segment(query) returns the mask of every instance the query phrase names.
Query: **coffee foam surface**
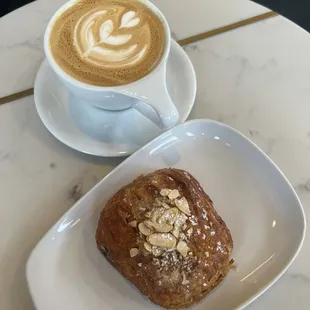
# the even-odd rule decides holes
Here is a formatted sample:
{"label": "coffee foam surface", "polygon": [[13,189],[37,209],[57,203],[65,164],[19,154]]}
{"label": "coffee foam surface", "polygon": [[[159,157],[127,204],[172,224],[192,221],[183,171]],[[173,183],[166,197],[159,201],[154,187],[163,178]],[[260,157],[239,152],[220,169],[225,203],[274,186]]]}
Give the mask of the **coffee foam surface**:
{"label": "coffee foam surface", "polygon": [[165,46],[165,33],[163,24],[157,16],[140,1],[118,0],[80,0],[57,18],[52,29],[50,39],[50,46],[53,57],[63,70],[80,81],[95,85],[106,86],[121,85],[135,81],[146,75],[155,68],[161,59]]}

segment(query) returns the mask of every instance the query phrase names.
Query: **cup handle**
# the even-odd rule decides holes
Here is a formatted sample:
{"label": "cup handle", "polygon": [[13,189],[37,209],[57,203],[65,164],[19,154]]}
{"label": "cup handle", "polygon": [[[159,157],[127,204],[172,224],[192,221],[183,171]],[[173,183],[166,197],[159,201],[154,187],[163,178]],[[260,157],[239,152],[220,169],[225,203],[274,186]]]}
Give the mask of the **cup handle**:
{"label": "cup handle", "polygon": [[[166,66],[162,66],[161,68],[157,68],[151,75],[137,82],[124,86],[120,93],[137,99],[143,102],[136,103],[132,106],[145,116],[158,125],[163,129],[167,129],[172,127],[177,124],[179,118],[179,114],[177,109],[171,99],[167,89],[166,80]],[[145,107],[145,104],[151,106],[158,116],[160,120],[160,124],[153,116],[149,111],[149,107]]]}

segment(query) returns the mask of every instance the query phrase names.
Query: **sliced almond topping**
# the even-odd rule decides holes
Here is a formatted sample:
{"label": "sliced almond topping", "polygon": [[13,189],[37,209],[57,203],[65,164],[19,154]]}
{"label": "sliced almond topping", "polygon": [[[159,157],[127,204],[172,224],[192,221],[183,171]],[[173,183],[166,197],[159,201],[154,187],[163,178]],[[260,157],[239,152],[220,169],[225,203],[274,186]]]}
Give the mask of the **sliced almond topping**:
{"label": "sliced almond topping", "polygon": [[145,242],[144,244],[144,248],[149,252],[152,252],[152,247],[149,243]]}
{"label": "sliced almond topping", "polygon": [[174,227],[171,233],[177,238],[179,238],[180,232],[180,231],[178,227]]}
{"label": "sliced almond topping", "polygon": [[179,212],[177,208],[170,208],[164,212],[158,220],[158,223],[161,224],[167,223],[171,225],[173,225],[177,218]]}
{"label": "sliced almond topping", "polygon": [[138,266],[141,267],[142,267],[142,263],[138,263]]}
{"label": "sliced almond topping", "polygon": [[207,252],[209,251],[205,252],[205,255],[208,259],[209,255],[209,252]]}
{"label": "sliced almond topping", "polygon": [[189,216],[191,214],[190,212],[189,205],[185,197],[183,197],[177,200],[175,200],[175,204],[180,210],[181,211],[187,215]]}
{"label": "sliced almond topping", "polygon": [[172,190],[170,189],[161,189],[160,194],[161,196],[165,197],[169,195]]}
{"label": "sliced almond topping", "polygon": [[168,194],[168,198],[171,200],[173,200],[179,197],[180,195],[179,191],[175,189],[173,190]]}
{"label": "sliced almond topping", "polygon": [[149,243],[155,246],[171,249],[175,248],[177,239],[171,234],[169,233],[155,233],[151,235],[148,238]]}
{"label": "sliced almond topping", "polygon": [[238,266],[234,264],[234,265],[231,266],[231,270],[232,269],[237,272],[239,271]]}
{"label": "sliced almond topping", "polygon": [[148,227],[142,222],[138,225],[139,230],[143,235],[148,236],[152,234],[152,230]]}
{"label": "sliced almond topping", "polygon": [[182,285],[186,285],[190,282],[186,279],[186,276],[184,272],[183,271],[183,276]]}
{"label": "sliced almond topping", "polygon": [[186,221],[188,219],[186,215],[184,213],[180,212],[179,212],[174,224],[175,227],[182,227],[182,226]]}
{"label": "sliced almond topping", "polygon": [[139,249],[135,248],[131,248],[133,249],[130,249],[130,256],[131,258],[137,256],[139,253]]}
{"label": "sliced almond topping", "polygon": [[150,211],[145,213],[145,217],[150,218],[151,216],[151,212]]}
{"label": "sliced almond topping", "polygon": [[151,221],[148,220],[144,222],[146,224],[144,225],[153,229],[157,232],[161,232],[163,233],[172,231],[173,227],[172,225],[166,224],[161,224]]}
{"label": "sliced almond topping", "polygon": [[182,241],[178,241],[180,242],[177,245],[177,249],[183,257],[186,257],[189,250],[189,249],[186,242]]}
{"label": "sliced almond topping", "polygon": [[158,208],[156,209],[152,212],[151,220],[154,222],[157,222],[159,217],[164,213],[165,209],[161,208]]}
{"label": "sliced almond topping", "polygon": [[170,207],[167,203],[163,202],[160,204],[166,209],[170,209]]}
{"label": "sliced almond topping", "polygon": [[150,220],[146,220],[145,222],[144,220],[144,223],[148,228],[152,230],[153,228],[152,223],[154,223]]}
{"label": "sliced almond topping", "polygon": [[136,226],[137,228],[137,221],[135,220],[133,221],[132,221],[128,223],[129,225],[130,226],[135,228]]}
{"label": "sliced almond topping", "polygon": [[179,236],[181,240],[186,240],[186,236],[182,231]]}
{"label": "sliced almond topping", "polygon": [[188,238],[190,238],[193,232],[193,228],[192,227],[187,230],[187,234]]}

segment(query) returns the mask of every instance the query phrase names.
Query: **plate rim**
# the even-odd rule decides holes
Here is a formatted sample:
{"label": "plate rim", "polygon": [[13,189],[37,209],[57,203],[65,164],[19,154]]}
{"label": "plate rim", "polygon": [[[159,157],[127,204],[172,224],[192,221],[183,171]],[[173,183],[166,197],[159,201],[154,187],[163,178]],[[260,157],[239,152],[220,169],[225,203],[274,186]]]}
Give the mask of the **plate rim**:
{"label": "plate rim", "polygon": [[[34,86],[34,100],[36,109],[41,121],[46,129],[51,133],[53,137],[68,147],[83,154],[99,157],[114,158],[130,156],[139,150],[139,147],[136,151],[116,152],[111,151],[107,153],[101,152],[93,152],[85,150],[78,149],[75,145],[69,142],[68,139],[65,139],[58,135],[57,135],[55,130],[42,119],[46,119],[42,111],[42,105],[38,103],[39,101],[38,85],[39,81],[39,77],[42,73],[41,72],[43,65],[49,65],[46,58],[44,58],[40,65],[39,69],[36,74]],[[185,57],[184,58],[190,68],[192,75],[192,88],[193,96],[189,105],[188,106],[187,110],[179,120],[176,126],[185,122],[191,113],[195,103],[197,95],[197,78],[195,69],[191,60],[189,56],[183,48],[173,39],[171,39],[171,49],[176,49],[178,53],[182,53]],[[160,135],[165,132],[164,130]],[[152,138],[148,143],[153,140]]]}
{"label": "plate rim", "polygon": [[228,129],[242,138],[264,157],[282,177],[283,179],[289,187],[298,205],[303,224],[301,238],[296,249],[293,253],[294,253],[278,274],[264,285],[262,285],[258,292],[254,294],[240,304],[236,309],[241,310],[243,309],[263,294],[279,280],[295,260],[301,249],[305,239],[307,222],[304,210],[301,202],[295,190],[292,185],[284,174],[280,169],[266,153],[246,136],[236,129],[226,124],[210,119],[196,119],[194,120],[190,120],[180,124],[164,132],[146,144],[132,155],[127,158],[104,177],[94,186],[80,199],[61,216],[43,236],[35,246],[28,257],[26,264],[26,276],[28,289],[35,305],[36,305],[34,292],[32,290],[31,284],[30,264],[35,253],[41,244],[55,227],[73,211],[88,197],[95,188],[102,186],[106,179],[118,171],[130,161],[132,156],[136,156],[147,148],[152,144],[161,139],[171,134],[173,130],[175,130],[181,127],[189,126],[195,124],[210,124]]}

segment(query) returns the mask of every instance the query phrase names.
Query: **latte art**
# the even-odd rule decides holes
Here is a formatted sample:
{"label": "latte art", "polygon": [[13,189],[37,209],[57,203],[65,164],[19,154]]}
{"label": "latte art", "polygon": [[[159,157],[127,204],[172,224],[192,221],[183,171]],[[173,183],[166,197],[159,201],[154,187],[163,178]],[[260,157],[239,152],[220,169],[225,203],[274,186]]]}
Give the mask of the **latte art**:
{"label": "latte art", "polygon": [[164,28],[159,18],[140,1],[112,0],[82,0],[62,14],[56,21],[52,31],[50,42],[51,50],[56,61],[62,68],[75,78],[87,83],[104,86],[125,84],[139,79],[153,70],[161,59],[165,45]]}
{"label": "latte art", "polygon": [[124,12],[124,8],[120,6],[114,6],[105,10],[94,10],[84,15],[79,21],[76,27],[74,41],[81,57],[93,64],[99,67],[114,68],[118,68],[132,66],[144,58],[150,45],[150,40],[151,36],[148,22],[141,23],[141,18],[137,17],[134,11]]}

